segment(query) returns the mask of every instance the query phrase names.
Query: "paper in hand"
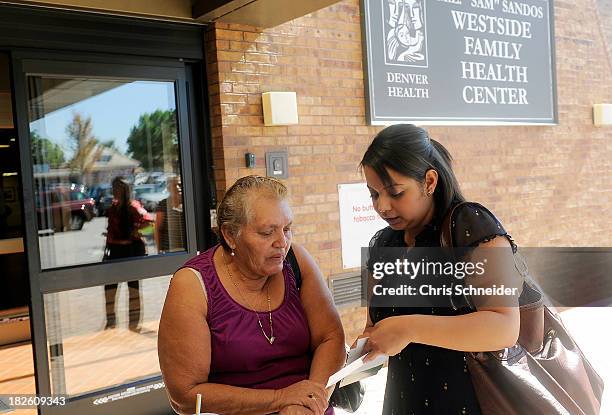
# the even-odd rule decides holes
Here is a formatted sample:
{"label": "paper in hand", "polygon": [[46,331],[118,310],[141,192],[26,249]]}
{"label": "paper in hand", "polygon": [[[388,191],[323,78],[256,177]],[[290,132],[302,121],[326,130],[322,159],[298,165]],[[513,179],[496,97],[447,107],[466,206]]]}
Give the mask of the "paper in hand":
{"label": "paper in hand", "polygon": [[387,360],[389,356],[383,355],[379,355],[373,360],[368,362],[364,362],[365,354],[364,347],[367,342],[367,338],[362,338],[357,341],[356,347],[350,350],[346,366],[332,375],[329,379],[326,387],[330,387],[340,381],[340,387],[347,385],[362,379],[373,375],[377,373]]}

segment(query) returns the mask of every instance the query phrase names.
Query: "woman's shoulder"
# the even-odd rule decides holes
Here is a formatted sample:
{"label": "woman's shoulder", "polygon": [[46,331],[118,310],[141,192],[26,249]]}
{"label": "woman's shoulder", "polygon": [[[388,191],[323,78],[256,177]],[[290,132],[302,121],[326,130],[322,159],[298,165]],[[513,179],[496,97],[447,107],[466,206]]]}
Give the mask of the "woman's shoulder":
{"label": "woman's shoulder", "polygon": [[506,236],[510,241],[514,249],[514,244],[510,236],[500,221],[494,213],[482,204],[475,202],[464,202],[455,206],[452,212],[451,225],[453,240],[455,246],[475,246],[481,243],[489,241],[498,236]]}
{"label": "woman's shoulder", "polygon": [[[200,252],[182,265],[174,274],[172,278],[173,283],[178,284],[187,289],[191,295],[200,298],[203,292],[205,302],[208,298],[208,290],[214,288],[214,279],[213,277],[216,273],[213,262],[213,256],[216,249],[219,245],[216,245],[203,252]],[[188,290],[198,287],[194,292]],[[194,284],[195,280],[198,284]]]}
{"label": "woman's shoulder", "polygon": [[207,290],[199,270],[191,267],[182,267],[175,272],[171,279],[167,295],[174,299],[173,304],[184,306],[188,306],[196,310],[206,317],[208,314],[208,295]]}
{"label": "woman's shoulder", "polygon": [[198,252],[198,254],[185,262],[181,268],[191,268],[196,270],[202,274],[207,275],[213,272],[214,270],[213,256],[217,248],[224,249],[218,244],[202,252]]}
{"label": "woman's shoulder", "polygon": [[139,203],[141,202],[133,201],[128,205],[128,209],[130,213],[133,217],[139,218],[139,219],[144,217],[146,212],[145,208]]}
{"label": "woman's shoulder", "polygon": [[[317,263],[307,249],[303,245],[293,242],[291,243],[291,253],[287,253],[286,261],[289,265],[294,275],[300,274],[298,278],[302,279],[303,276],[309,277],[313,272],[320,273]],[[299,271],[295,272],[294,265],[298,267]],[[295,258],[289,258],[291,254]]]}

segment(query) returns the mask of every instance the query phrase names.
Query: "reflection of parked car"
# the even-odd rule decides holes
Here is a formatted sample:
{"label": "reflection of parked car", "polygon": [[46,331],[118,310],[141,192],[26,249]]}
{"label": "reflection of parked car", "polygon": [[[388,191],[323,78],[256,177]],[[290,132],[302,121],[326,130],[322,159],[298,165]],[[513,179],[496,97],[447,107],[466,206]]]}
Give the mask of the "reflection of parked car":
{"label": "reflection of parked car", "polygon": [[112,188],[110,184],[101,184],[94,187],[90,190],[89,195],[94,201],[96,209],[97,216],[105,216],[105,213],[112,203],[113,197],[112,192]]}
{"label": "reflection of parked car", "polygon": [[86,196],[84,192],[79,190],[74,190],[64,187],[56,187],[44,192],[36,194],[36,200],[39,229],[52,229],[57,232],[82,229],[84,222],[91,220],[94,215],[94,210],[95,204],[93,199]]}
{"label": "reflection of parked car", "polygon": [[98,216],[105,216],[108,209],[112,204],[113,200],[112,189],[107,189],[102,196],[99,201],[98,205]]}
{"label": "reflection of parked car", "polygon": [[145,172],[137,173],[134,179],[133,185],[137,186],[144,184],[158,184],[166,181],[168,174],[162,171],[154,171],[152,172]]}
{"label": "reflection of parked car", "polygon": [[169,194],[164,184],[142,184],[134,187],[134,199],[139,201],[143,205],[145,209],[151,212],[155,211],[159,202],[169,197]]}

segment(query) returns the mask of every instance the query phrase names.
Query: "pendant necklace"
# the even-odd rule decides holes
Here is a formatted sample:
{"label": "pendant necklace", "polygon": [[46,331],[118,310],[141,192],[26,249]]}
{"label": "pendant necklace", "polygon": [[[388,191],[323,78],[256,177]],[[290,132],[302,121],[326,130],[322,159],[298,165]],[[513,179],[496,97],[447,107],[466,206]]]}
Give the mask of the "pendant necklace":
{"label": "pendant necklace", "polygon": [[[235,281],[229,269],[228,264],[226,261],[225,253],[222,251],[223,260],[226,270],[230,279],[237,290],[242,299],[246,302],[249,307],[255,314],[257,318],[259,326],[264,336],[268,342],[272,345],[275,340],[275,338],[273,330],[273,326],[271,310],[271,301],[269,293],[269,283],[267,286],[267,297],[269,320],[270,332],[270,336],[267,335],[263,327],[259,314],[252,305],[246,298],[242,293],[238,285]],[[241,274],[243,273],[238,269]],[[266,285],[268,282],[266,280]]]}

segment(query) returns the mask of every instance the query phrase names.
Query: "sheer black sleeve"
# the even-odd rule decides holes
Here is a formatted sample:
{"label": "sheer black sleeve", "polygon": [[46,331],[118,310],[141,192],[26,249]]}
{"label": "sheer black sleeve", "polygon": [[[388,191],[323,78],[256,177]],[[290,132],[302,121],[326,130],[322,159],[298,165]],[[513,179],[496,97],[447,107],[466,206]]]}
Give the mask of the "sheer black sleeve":
{"label": "sheer black sleeve", "polygon": [[452,229],[453,245],[457,247],[474,247],[480,244],[491,240],[498,236],[503,236],[507,238],[512,247],[513,253],[516,253],[517,248],[511,236],[509,235],[495,215],[485,207],[477,203],[470,202],[462,205],[455,210],[451,223]]}
{"label": "sheer black sleeve", "polygon": [[[518,251],[516,245],[495,215],[482,205],[475,203],[466,203],[457,208],[453,214],[451,225],[452,229],[453,247],[472,247],[468,255],[470,262],[483,264],[484,273],[467,276],[464,280],[464,285],[476,289],[489,289],[493,290],[497,288],[509,289],[512,293],[502,294],[472,294],[467,296],[473,306],[477,309],[496,307],[518,307],[518,299],[522,290],[523,277],[516,271],[514,254]],[[498,236],[503,236],[510,242],[511,249],[499,247],[483,247],[478,245],[492,240]]]}

